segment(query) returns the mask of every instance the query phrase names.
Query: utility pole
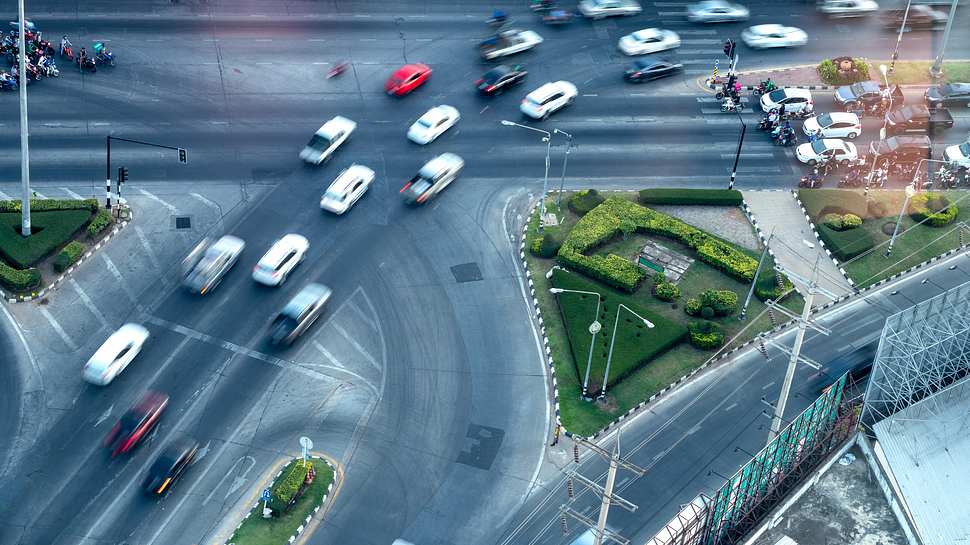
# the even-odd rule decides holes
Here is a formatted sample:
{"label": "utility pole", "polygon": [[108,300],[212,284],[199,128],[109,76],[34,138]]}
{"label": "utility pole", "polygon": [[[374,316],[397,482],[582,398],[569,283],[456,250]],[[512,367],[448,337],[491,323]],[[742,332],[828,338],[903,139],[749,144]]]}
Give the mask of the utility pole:
{"label": "utility pole", "polygon": [[[620,432],[617,430],[617,441],[612,453],[581,437],[573,437],[574,443],[574,459],[578,463],[578,448],[580,444],[609,461],[609,466],[605,486],[601,486],[597,483],[584,477],[574,470],[569,475],[569,489],[571,490],[573,478],[588,489],[602,498],[598,520],[595,521],[565,504],[560,507],[563,518],[563,525],[565,529],[565,516],[569,516],[578,521],[593,531],[594,537],[593,545],[602,545],[605,539],[609,539],[620,545],[629,545],[629,540],[607,529],[606,524],[610,507],[616,504],[630,512],[634,512],[638,506],[613,493],[615,482],[616,473],[620,466],[634,473],[639,477],[643,475],[646,470],[621,458],[620,453]],[[575,499],[571,495],[570,502]]]}
{"label": "utility pole", "polygon": [[897,40],[892,54],[891,61],[888,71],[890,73],[894,73],[895,64],[898,57],[898,52],[904,28],[906,27],[906,23],[908,18],[908,14],[910,10],[912,0],[907,0],[907,4],[904,12],[904,16],[897,36]]}
{"label": "utility pole", "polygon": [[564,131],[562,131],[557,128],[552,132],[555,134],[557,133],[566,136],[567,140],[567,145],[564,156],[559,191],[557,195],[557,213],[560,214],[560,222],[562,217],[561,204],[561,200],[564,188],[564,180],[568,158],[571,149],[572,135]]}
{"label": "utility pole", "polygon": [[763,265],[769,252],[769,245],[773,236],[774,226],[765,242],[765,247],[761,256],[753,279],[744,303],[740,311],[740,320],[745,320],[748,306],[755,290]]}
{"label": "utility pole", "polygon": [[25,37],[26,27],[24,0],[18,0],[18,18],[19,24],[18,49],[19,53],[18,68],[18,82],[20,109],[21,174],[22,178],[22,220],[21,235],[28,238],[31,234],[30,200],[31,196],[29,173],[29,142],[27,99],[26,49]]}
{"label": "utility pole", "polygon": [[960,0],[952,0],[949,16],[945,29],[939,54],[935,59],[933,64],[929,70],[929,75],[933,78],[939,78],[943,76],[942,64],[947,42],[951,32],[953,23],[956,17],[956,11],[959,1]]}

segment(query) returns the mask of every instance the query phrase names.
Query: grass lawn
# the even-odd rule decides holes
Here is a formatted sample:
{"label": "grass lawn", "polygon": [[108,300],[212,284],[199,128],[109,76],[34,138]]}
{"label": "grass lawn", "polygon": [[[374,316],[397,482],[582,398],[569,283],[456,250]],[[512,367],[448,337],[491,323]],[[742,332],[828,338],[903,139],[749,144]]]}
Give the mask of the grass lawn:
{"label": "grass lawn", "polygon": [[[252,510],[249,516],[230,538],[229,542],[235,545],[284,545],[288,543],[288,539],[305,520],[315,507],[320,504],[334,478],[334,473],[330,466],[318,459],[310,459],[316,473],[316,477],[304,494],[290,510],[282,516],[274,516],[269,519],[262,518],[263,503],[259,502],[256,508]],[[303,460],[298,459],[289,463],[301,463]]]}
{"label": "grass lawn", "polygon": [[[938,83],[929,77],[928,71],[934,61],[896,61],[894,73],[890,74],[888,78],[891,84],[928,84]],[[948,82],[963,82],[970,81],[970,61],[943,61],[943,68],[944,76],[939,83]],[[872,65],[875,70],[874,75],[879,76],[878,68],[879,64],[889,65],[889,61],[872,61]]]}
{"label": "grass lawn", "polygon": [[30,237],[25,238],[20,235],[21,217],[20,212],[0,213],[0,256],[10,265],[20,269],[24,269],[34,265],[59,247],[71,240],[75,233],[84,226],[94,213],[90,209],[68,210],[37,212],[31,213],[31,222],[33,233]]}
{"label": "grass lawn", "polygon": [[[580,297],[576,294],[553,295],[548,291],[552,283],[544,274],[555,264],[555,259],[543,259],[526,252],[552,353],[559,390],[561,417],[564,425],[570,432],[589,436],[620,415],[707,361],[715,352],[695,349],[685,340],[665,351],[608,389],[607,404],[592,403],[581,400],[581,383],[589,352],[585,352],[576,365],[555,298],[560,297]],[[691,318],[683,312],[683,301],[709,288],[730,289],[737,293],[742,304],[749,287],[696,259],[680,282],[683,297],[675,303],[663,302],[653,296],[647,286],[632,294],[625,294],[590,279],[583,279],[609,300],[627,300],[645,311],[685,326]],[[760,315],[767,308],[759,299],[752,298],[747,320],[741,322],[737,315],[716,319],[727,337],[726,349],[742,343],[773,326],[768,314]],[[609,252],[626,257],[631,256],[647,242],[649,236],[636,234],[596,249],[596,253]],[[612,306],[612,311],[601,315],[602,330],[597,336],[597,344],[608,350],[616,306]],[[656,237],[657,242],[693,258],[693,251],[670,239]],[[796,293],[784,300],[783,306],[795,312],[800,312],[803,301]],[[579,339],[588,351],[590,336],[587,329],[590,319],[584,318]],[[580,219],[568,210],[560,228],[569,229]],[[533,214],[527,235],[527,250],[534,236],[538,218]],[[623,340],[619,335],[614,352],[614,366]],[[592,317],[596,300],[590,295],[588,317]],[[775,313],[779,322],[787,321],[787,317]],[[760,253],[744,250],[757,260]],[[635,317],[625,313],[622,317],[637,321]],[[630,192],[631,201],[636,199],[636,192]],[[770,261],[764,268],[770,271]],[[647,335],[656,330],[645,330]],[[591,373],[591,384],[596,373]]]}

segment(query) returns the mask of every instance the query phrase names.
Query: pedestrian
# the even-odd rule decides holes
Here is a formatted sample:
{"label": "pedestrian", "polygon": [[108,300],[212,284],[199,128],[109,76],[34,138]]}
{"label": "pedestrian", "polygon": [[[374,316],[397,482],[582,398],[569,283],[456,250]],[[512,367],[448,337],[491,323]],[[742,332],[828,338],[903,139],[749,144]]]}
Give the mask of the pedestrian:
{"label": "pedestrian", "polygon": [[734,90],[735,94],[740,95],[741,87],[740,83],[736,81],[734,83]]}
{"label": "pedestrian", "polygon": [[558,444],[560,436],[561,430],[561,426],[558,422],[555,426],[554,431],[554,437],[552,442],[550,446],[555,446]]}
{"label": "pedestrian", "polygon": [[782,119],[785,117],[785,112],[786,108],[785,104],[780,104],[779,109],[779,118]]}

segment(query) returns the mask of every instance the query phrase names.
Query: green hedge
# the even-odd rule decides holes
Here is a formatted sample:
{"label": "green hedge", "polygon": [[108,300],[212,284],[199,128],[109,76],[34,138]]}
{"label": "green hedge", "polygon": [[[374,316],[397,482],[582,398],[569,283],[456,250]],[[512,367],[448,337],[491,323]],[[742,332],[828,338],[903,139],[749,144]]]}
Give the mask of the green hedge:
{"label": "green hedge", "polygon": [[690,336],[689,340],[691,344],[700,349],[707,350],[718,348],[724,344],[725,336],[717,323],[704,320],[699,321],[693,321],[688,324],[688,328]]}
{"label": "green hedge", "polygon": [[36,268],[24,269],[15,269],[0,261],[0,285],[7,289],[15,291],[26,291],[38,287],[41,281],[41,274]]}
{"label": "green hedge", "polygon": [[931,227],[941,227],[952,223],[956,218],[959,211],[957,206],[950,204],[950,201],[944,196],[936,192],[922,192],[912,197],[909,206],[909,211],[912,218],[918,222],[925,222],[924,224]]}
{"label": "green hedge", "polygon": [[89,224],[87,228],[87,234],[93,238],[97,236],[109,227],[114,222],[110,212],[104,209],[98,209],[94,217]]}
{"label": "green hedge", "polygon": [[836,64],[831,60],[827,59],[822,61],[817,67],[817,72],[824,83],[831,85],[846,85],[860,81],[865,81],[870,79],[868,62],[860,58],[853,58],[853,66],[858,72],[851,76],[842,77],[839,73]]}
{"label": "green hedge", "polygon": [[[61,210],[77,210],[84,209],[92,211],[98,210],[99,204],[97,200],[92,198],[80,200],[74,199],[30,199],[31,212],[37,212]],[[20,213],[22,210],[21,200],[0,200],[0,213],[9,212],[15,212]]]}
{"label": "green hedge", "polygon": [[279,513],[286,511],[289,504],[299,491],[306,478],[310,467],[310,463],[304,464],[301,458],[290,463],[273,485],[271,492],[269,503],[269,507]]}
{"label": "green hedge", "polygon": [[643,204],[672,205],[703,205],[726,206],[740,206],[742,202],[742,195],[740,191],[736,190],[712,189],[644,189],[639,192],[639,202]]}
{"label": "green hedge", "polygon": [[598,193],[595,189],[588,189],[577,192],[571,196],[567,202],[567,207],[579,216],[583,216],[597,206],[604,202],[605,198]]}
{"label": "green hedge", "polygon": [[732,244],[670,216],[617,197],[610,197],[579,220],[563,243],[558,255],[560,262],[565,265],[624,291],[633,292],[646,275],[632,260],[611,254],[606,256],[588,255],[584,253],[609,241],[621,232],[628,233],[635,231],[672,238],[694,249],[699,259],[745,283],[751,281],[757,268],[757,261]]}
{"label": "green hedge", "polygon": [[684,308],[685,313],[691,316],[695,316],[699,315],[702,307],[701,303],[698,299],[694,298],[689,298],[686,302]]}
{"label": "green hedge", "polygon": [[836,258],[842,261],[847,261],[871,249],[874,245],[874,241],[871,234],[867,230],[859,228],[841,231],[837,231],[823,224],[817,226],[817,230],[821,239]]}
{"label": "green hedge", "polygon": [[655,285],[653,289],[653,293],[655,297],[663,301],[671,302],[680,298],[681,294],[680,288],[675,284],[668,282],[662,282]]}
{"label": "green hedge", "polygon": [[43,259],[75,235],[74,234],[86,224],[92,214],[91,209],[75,209],[71,210],[52,211],[32,213],[31,218],[34,234],[26,238],[20,235],[21,216],[20,212],[0,214],[0,256],[15,268],[26,269]]}
{"label": "green hedge", "polygon": [[86,248],[82,243],[76,241],[72,241],[65,246],[58,254],[55,258],[53,263],[53,267],[56,272],[62,272],[64,271],[73,264],[82,256]]}
{"label": "green hedge", "polygon": [[816,189],[806,190],[799,190],[798,196],[808,215],[814,223],[819,223],[826,214],[833,213],[842,215],[851,213],[862,218],[868,217],[868,204],[864,195],[860,191],[833,189]]}
{"label": "green hedge", "polygon": [[720,290],[708,289],[700,294],[700,305],[712,308],[717,316],[729,316],[738,310],[738,295],[734,292],[730,290]]}

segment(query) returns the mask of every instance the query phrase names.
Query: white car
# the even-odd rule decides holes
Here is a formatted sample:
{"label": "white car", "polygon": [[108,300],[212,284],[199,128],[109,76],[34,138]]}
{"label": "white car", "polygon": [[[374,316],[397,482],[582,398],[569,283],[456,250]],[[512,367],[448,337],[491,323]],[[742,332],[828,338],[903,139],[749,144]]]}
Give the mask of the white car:
{"label": "white car", "polygon": [[375,177],[374,171],[365,166],[354,164],[341,172],[322,196],[320,202],[320,208],[339,215],[344,213],[364,195],[372,183]]}
{"label": "white car", "polygon": [[408,204],[422,204],[438,194],[455,180],[464,167],[464,160],[459,156],[452,153],[444,153],[427,162],[419,171],[399,192]]}
{"label": "white car", "polygon": [[698,23],[709,23],[743,21],[748,19],[750,15],[749,9],[741,5],[721,0],[706,0],[698,3],[689,5],[687,9],[687,17],[688,21]]}
{"label": "white car", "polygon": [[533,48],[543,42],[543,38],[536,32],[529,30],[524,30],[513,29],[500,32],[494,36],[483,41],[479,46],[481,55],[484,59],[489,60],[522,52]]}
{"label": "white car", "polygon": [[783,104],[787,113],[796,113],[800,114],[813,111],[814,107],[814,102],[810,90],[788,87],[777,89],[761,96],[761,107],[765,112],[769,112],[774,109],[779,109]]}
{"label": "white car", "polygon": [[356,122],[341,116],[336,116],[319,128],[300,154],[300,158],[306,162],[316,165],[329,160],[334,152],[341,146],[356,128]]}
{"label": "white car", "polygon": [[599,19],[612,16],[619,16],[636,15],[642,12],[642,7],[634,0],[582,0],[578,5],[579,10],[584,16],[594,19]]}
{"label": "white car", "polygon": [[102,386],[109,384],[114,378],[124,370],[139,353],[149,336],[148,330],[140,325],[128,322],[111,335],[91,357],[84,366],[82,376],[85,381]]}
{"label": "white car", "polygon": [[857,114],[848,112],[833,112],[823,114],[806,119],[803,125],[803,130],[806,135],[816,134],[820,129],[822,138],[846,138],[853,139],[860,135],[862,131],[861,122]]}
{"label": "white car", "polygon": [[856,160],[858,156],[856,147],[853,143],[838,139],[821,139],[814,142],[799,145],[796,149],[796,157],[803,163],[813,166],[828,160],[832,160],[837,163],[843,163]]}
{"label": "white car", "polygon": [[254,267],[252,277],[257,282],[269,286],[278,286],[285,282],[288,276],[297,265],[302,262],[309,247],[308,239],[298,234],[287,234],[275,242]]}
{"label": "white car", "polygon": [[873,0],[825,0],[819,4],[818,10],[825,14],[835,17],[850,17],[861,16],[873,13],[877,11],[879,7],[878,3]]}
{"label": "white car", "polygon": [[411,125],[407,133],[408,139],[415,143],[423,145],[432,142],[443,133],[458,122],[460,115],[457,109],[448,105],[440,105],[434,107],[429,110]]}
{"label": "white car", "polygon": [[572,103],[578,94],[576,86],[567,81],[558,81],[545,84],[527,95],[520,105],[520,109],[523,114],[535,119],[544,119],[556,111]]}
{"label": "white car", "polygon": [[947,147],[944,151],[944,160],[949,162],[954,163],[958,166],[966,168],[970,168],[970,141],[968,141],[963,143]]}
{"label": "white car", "polygon": [[[191,291],[203,295],[211,291],[220,283],[224,276],[232,267],[245,247],[245,242],[240,238],[229,235],[224,235],[214,243],[206,248],[199,259],[189,271],[183,280],[184,285]],[[193,252],[193,255],[203,246],[199,245]]]}
{"label": "white car", "polygon": [[763,25],[755,25],[744,30],[741,35],[742,39],[747,46],[753,49],[759,49],[801,46],[807,44],[807,34],[802,30],[798,28],[785,26],[776,24],[765,24]]}
{"label": "white car", "polygon": [[618,47],[625,55],[639,55],[660,52],[680,47],[681,43],[679,36],[673,31],[655,28],[647,28],[624,36],[619,40]]}

